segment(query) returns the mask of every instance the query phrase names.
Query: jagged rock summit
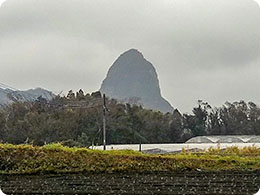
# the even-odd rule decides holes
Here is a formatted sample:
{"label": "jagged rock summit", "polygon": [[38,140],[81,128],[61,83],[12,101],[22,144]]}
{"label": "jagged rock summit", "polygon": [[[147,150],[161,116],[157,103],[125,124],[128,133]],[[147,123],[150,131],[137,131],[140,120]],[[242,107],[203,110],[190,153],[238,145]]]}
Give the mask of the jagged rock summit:
{"label": "jagged rock summit", "polygon": [[173,111],[173,107],[161,95],[161,91],[159,86],[159,82],[156,71],[153,65],[148,61],[144,57],[137,49],[131,49],[120,55],[110,68],[105,79],[102,84],[100,91],[110,97],[118,100],[125,103],[136,104],[144,106],[146,108],[160,111],[164,113]]}

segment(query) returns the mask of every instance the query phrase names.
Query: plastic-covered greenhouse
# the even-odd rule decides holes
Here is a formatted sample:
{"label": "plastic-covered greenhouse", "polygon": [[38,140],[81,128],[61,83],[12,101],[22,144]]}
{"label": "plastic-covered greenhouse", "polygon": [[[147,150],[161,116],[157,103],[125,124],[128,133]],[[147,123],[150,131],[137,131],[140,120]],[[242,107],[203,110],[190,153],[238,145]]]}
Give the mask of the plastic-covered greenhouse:
{"label": "plastic-covered greenhouse", "polygon": [[190,139],[185,143],[260,143],[260,136],[253,136],[255,135],[249,136],[248,135],[242,136],[244,135],[237,136],[233,136],[226,135],[222,136],[198,136]]}

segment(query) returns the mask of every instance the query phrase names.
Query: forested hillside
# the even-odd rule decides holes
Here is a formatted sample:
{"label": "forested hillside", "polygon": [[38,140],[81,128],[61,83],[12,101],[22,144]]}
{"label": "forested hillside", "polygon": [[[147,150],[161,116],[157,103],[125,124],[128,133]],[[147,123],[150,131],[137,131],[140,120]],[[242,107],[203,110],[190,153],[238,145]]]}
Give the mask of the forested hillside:
{"label": "forested hillside", "polygon": [[[140,106],[119,103],[113,99],[107,99],[107,144],[138,143],[163,143],[184,142],[191,137],[199,135],[247,135],[251,134],[260,135],[260,107],[251,102],[247,103],[243,101],[231,103],[226,103],[221,107],[217,108],[213,108],[208,104],[198,100],[198,105],[193,109],[192,114],[181,114],[177,109],[172,113],[168,113],[164,114],[160,112],[144,109]],[[81,90],[76,93],[70,91],[66,97],[58,96],[48,103],[43,97],[34,102],[14,103],[0,110],[0,138],[1,142],[14,144],[29,143],[36,145],[42,145],[55,142],[60,142],[70,146],[89,146],[93,144],[102,144],[102,125],[103,101],[100,92],[86,94]]]}

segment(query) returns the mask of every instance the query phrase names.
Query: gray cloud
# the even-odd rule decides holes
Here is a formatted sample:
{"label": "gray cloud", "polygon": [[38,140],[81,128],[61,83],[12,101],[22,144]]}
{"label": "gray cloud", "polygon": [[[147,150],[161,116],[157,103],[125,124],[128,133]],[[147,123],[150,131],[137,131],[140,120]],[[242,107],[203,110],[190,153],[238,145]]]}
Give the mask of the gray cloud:
{"label": "gray cloud", "polygon": [[179,108],[183,111],[190,111],[198,99],[203,99],[218,107],[227,100],[232,101],[243,99],[260,102],[260,93],[256,90],[260,83],[260,7],[252,0],[164,0],[160,1],[156,0],[72,0],[8,0],[0,8],[0,81],[21,89],[40,86],[56,91],[82,88],[86,91],[90,92],[98,89],[108,69],[119,54],[131,48],[138,48],[148,60],[154,64],[158,73],[163,94],[174,106]]}

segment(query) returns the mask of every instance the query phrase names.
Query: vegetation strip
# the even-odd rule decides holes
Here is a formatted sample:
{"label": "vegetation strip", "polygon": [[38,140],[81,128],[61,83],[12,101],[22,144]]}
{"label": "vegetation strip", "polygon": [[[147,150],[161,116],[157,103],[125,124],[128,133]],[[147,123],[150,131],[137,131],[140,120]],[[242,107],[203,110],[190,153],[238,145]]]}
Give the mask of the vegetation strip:
{"label": "vegetation strip", "polygon": [[0,174],[26,174],[49,173],[67,173],[90,172],[99,173],[134,172],[140,172],[189,171],[195,170],[200,171],[224,171],[222,170],[243,171],[260,170],[260,149],[253,147],[248,147],[241,149],[235,147],[229,148],[224,151],[219,149],[210,149],[207,152],[193,153],[183,150],[180,154],[157,155],[143,154],[139,152],[131,151],[104,151],[92,150],[85,148],[73,148],[65,147],[60,144],[54,144],[46,145],[41,147],[28,145],[22,145],[0,144]]}

